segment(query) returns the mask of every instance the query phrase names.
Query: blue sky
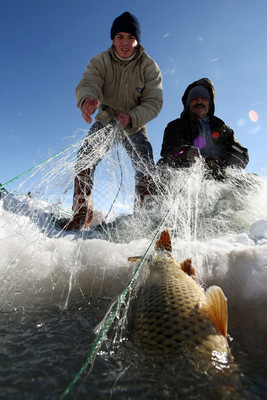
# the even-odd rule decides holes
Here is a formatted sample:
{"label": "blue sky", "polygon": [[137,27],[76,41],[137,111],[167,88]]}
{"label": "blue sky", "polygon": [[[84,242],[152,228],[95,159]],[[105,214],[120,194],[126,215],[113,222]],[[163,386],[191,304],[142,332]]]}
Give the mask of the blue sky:
{"label": "blue sky", "polygon": [[[267,169],[266,153],[267,145],[267,124],[266,101],[267,92],[266,61],[267,26],[266,22],[267,0],[217,0],[189,1],[166,0],[162,3],[151,0],[138,0],[134,2],[108,1],[94,2],[87,0],[0,0],[0,47],[1,53],[0,76],[0,127],[1,137],[0,182],[4,183],[66,147],[66,137],[71,137],[76,130],[88,128],[76,106],[74,92],[88,62],[92,57],[110,46],[110,27],[115,17],[126,11],[134,13],[140,21],[142,32],[141,44],[161,68],[164,88],[164,106],[158,117],[148,124],[148,132],[154,150],[155,160],[159,159],[164,129],[168,122],[178,117],[182,110],[181,97],[188,84],[202,77],[208,77],[214,82],[216,93],[216,107],[215,114],[231,126],[241,144],[249,149],[250,159],[247,171],[264,174]],[[248,114],[255,110],[257,118],[252,120]]]}

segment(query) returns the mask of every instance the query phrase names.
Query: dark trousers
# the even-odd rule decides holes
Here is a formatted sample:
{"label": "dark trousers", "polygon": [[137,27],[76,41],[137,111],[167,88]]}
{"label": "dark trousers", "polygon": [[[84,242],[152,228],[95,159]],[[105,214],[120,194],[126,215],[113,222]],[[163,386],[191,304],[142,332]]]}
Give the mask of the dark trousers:
{"label": "dark trousers", "polygon": [[109,126],[105,127],[101,122],[97,121],[92,126],[89,131],[88,136],[84,141],[80,150],[78,151],[76,169],[78,173],[85,169],[90,169],[90,174],[91,186],[93,183],[93,177],[95,169],[98,164],[114,144],[117,139],[122,144],[131,160],[135,173],[135,178],[136,182],[146,176],[153,174],[155,167],[152,148],[146,130],[142,129],[137,132],[132,134],[128,134],[125,132]]}

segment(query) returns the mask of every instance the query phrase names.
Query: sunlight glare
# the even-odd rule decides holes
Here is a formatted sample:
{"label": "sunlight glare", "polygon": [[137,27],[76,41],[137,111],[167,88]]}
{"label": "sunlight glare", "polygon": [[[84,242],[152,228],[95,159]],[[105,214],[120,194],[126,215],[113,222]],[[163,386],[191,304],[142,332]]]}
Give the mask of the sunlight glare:
{"label": "sunlight glare", "polygon": [[258,115],[258,113],[256,111],[252,110],[250,111],[249,112],[249,117],[252,122],[257,122],[259,118]]}
{"label": "sunlight glare", "polygon": [[244,118],[240,118],[236,123],[237,123],[237,126],[241,127],[245,125],[246,125],[246,120]]}
{"label": "sunlight glare", "polygon": [[194,141],[194,145],[200,149],[201,149],[205,148],[206,144],[206,140],[205,139],[201,137],[197,137]]}

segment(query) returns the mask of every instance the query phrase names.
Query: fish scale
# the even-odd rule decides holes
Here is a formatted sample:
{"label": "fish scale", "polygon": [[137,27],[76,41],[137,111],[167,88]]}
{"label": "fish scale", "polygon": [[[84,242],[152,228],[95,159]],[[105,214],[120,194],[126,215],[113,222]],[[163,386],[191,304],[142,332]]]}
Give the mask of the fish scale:
{"label": "fish scale", "polygon": [[134,341],[144,348],[160,351],[172,352],[184,346],[196,349],[202,352],[208,352],[219,351],[228,353],[229,349],[226,338],[215,328],[213,319],[210,314],[210,306],[201,287],[194,281],[192,277],[186,274],[169,254],[158,252],[156,256],[149,263],[150,272],[145,282],[137,296],[137,303],[133,337]]}

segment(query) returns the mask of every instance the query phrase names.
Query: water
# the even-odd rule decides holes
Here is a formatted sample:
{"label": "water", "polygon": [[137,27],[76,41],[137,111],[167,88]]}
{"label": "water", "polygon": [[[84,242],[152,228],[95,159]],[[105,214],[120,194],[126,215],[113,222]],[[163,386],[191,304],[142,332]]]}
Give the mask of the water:
{"label": "water", "polygon": [[[266,348],[266,340],[260,327],[251,330],[257,337],[250,338],[249,332],[241,327],[233,328],[233,321],[230,313],[230,333],[234,338],[231,346],[233,354],[242,374],[235,387],[229,387],[228,378],[219,384],[202,371],[196,371],[186,358],[179,357],[175,360],[152,360],[126,340],[111,346],[112,341],[106,339],[94,361],[92,369],[88,368],[87,372],[81,376],[65,398],[89,399],[167,399],[176,398],[195,399],[212,399],[216,391],[220,399],[264,399],[266,392],[266,358],[263,353]],[[94,327],[102,318],[107,305],[104,300],[87,300],[71,304],[67,309],[63,311],[54,306],[47,306],[44,310],[40,307],[24,312],[19,310],[10,314],[1,314],[1,399],[59,399],[65,389],[72,381],[85,362],[94,337],[92,333]]]}
{"label": "water", "polygon": [[[55,230],[51,222],[51,213],[55,211],[55,206],[39,198],[19,194],[2,196],[1,204],[0,237],[1,258],[0,263],[1,286],[0,291],[0,399],[7,399],[136,399],[262,399],[267,397],[267,373],[266,360],[267,338],[266,294],[267,242],[267,178],[246,175],[223,182],[206,180],[201,169],[176,175],[168,193],[160,200],[163,214],[156,219],[152,215],[118,218],[116,224],[106,224],[104,232],[62,233]],[[114,300],[124,292],[135,270],[127,257],[144,255],[160,226],[161,217],[166,217],[163,226],[168,228],[172,236],[173,256],[179,261],[191,256],[196,270],[196,277],[204,288],[214,284],[221,287],[228,299],[229,321],[229,342],[237,369],[233,374],[223,370],[214,377],[202,366],[196,367],[185,353],[170,359],[152,357],[134,346],[121,324],[125,315],[124,303],[104,336],[98,349],[94,343],[97,336],[96,328],[100,322],[104,327],[108,320],[104,318]],[[125,300],[131,297],[131,290],[125,294]],[[142,281],[142,272],[135,280]]]}

